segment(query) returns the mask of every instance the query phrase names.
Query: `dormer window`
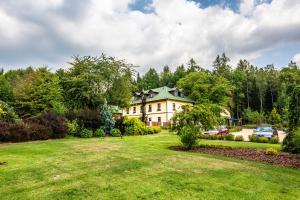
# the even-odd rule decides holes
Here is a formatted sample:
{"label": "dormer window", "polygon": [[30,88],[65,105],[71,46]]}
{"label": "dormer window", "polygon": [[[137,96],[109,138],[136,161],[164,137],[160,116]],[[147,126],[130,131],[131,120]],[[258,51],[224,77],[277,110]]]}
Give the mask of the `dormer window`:
{"label": "dormer window", "polygon": [[154,95],[152,94],[154,93],[150,93],[150,98],[153,98]]}
{"label": "dormer window", "polygon": [[177,95],[180,97],[182,97],[182,93],[179,91],[178,90]]}

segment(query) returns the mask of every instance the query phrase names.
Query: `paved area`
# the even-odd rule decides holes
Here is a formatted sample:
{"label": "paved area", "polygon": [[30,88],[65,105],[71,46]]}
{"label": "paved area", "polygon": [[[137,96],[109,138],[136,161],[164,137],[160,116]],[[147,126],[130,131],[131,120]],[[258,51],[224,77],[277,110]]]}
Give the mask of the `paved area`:
{"label": "paved area", "polygon": [[[243,136],[244,140],[245,141],[249,141],[249,140],[248,136],[253,134],[254,129],[244,129],[240,132],[237,132],[231,133],[236,136],[241,136],[239,135]],[[282,131],[278,130],[279,141],[282,142],[286,135],[286,133]]]}

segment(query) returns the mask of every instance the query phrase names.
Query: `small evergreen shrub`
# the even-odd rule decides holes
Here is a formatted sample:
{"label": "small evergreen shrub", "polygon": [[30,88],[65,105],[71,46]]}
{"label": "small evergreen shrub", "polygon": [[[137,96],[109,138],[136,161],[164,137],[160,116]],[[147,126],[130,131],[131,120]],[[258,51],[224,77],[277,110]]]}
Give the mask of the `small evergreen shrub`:
{"label": "small evergreen shrub", "polygon": [[258,138],[257,136],[253,135],[249,135],[248,138],[249,136],[249,141],[253,142],[257,142]]}
{"label": "small evergreen shrub", "polygon": [[267,148],[265,152],[267,155],[271,155],[275,156],[279,155],[279,153],[278,149],[272,148]]}
{"label": "small evergreen shrub", "polygon": [[197,132],[195,128],[196,127],[186,126],[182,128],[178,133],[178,134],[180,137],[181,142],[185,148],[190,149],[195,145],[197,144]]}
{"label": "small evergreen shrub", "polygon": [[286,151],[293,153],[300,153],[300,130],[299,128],[293,132],[290,133],[286,136],[291,138],[286,138],[283,144],[283,148],[285,152]]}
{"label": "small evergreen shrub", "polygon": [[94,130],[93,137],[105,137],[105,131],[101,128],[97,129],[95,132]]}
{"label": "small evergreen shrub", "polygon": [[112,137],[121,137],[121,131],[119,129],[115,128],[113,129],[112,129],[110,133]]}
{"label": "small evergreen shrub", "polygon": [[225,140],[232,141],[234,140],[234,135],[232,134],[228,134],[226,135],[225,136]]}
{"label": "small evergreen shrub", "polygon": [[243,141],[243,136],[236,136],[234,140],[237,141]]}
{"label": "small evergreen shrub", "polygon": [[93,135],[93,131],[89,129],[83,129],[80,133],[80,137],[83,138],[91,138]]}
{"label": "small evergreen shrub", "polygon": [[269,142],[273,144],[278,144],[279,142],[279,138],[276,136],[269,139],[271,140]]}
{"label": "small evergreen shrub", "polygon": [[266,137],[258,137],[257,142],[260,143],[268,143],[269,141],[270,140]]}

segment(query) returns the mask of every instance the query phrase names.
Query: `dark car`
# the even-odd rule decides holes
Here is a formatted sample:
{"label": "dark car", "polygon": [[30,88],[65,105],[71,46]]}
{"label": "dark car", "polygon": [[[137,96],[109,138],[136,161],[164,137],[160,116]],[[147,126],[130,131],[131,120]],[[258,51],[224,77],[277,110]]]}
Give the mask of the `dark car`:
{"label": "dark car", "polygon": [[278,132],[276,128],[272,126],[261,126],[257,127],[254,131],[253,134],[254,135],[258,137],[266,137],[270,138],[274,136],[277,136],[278,134]]}

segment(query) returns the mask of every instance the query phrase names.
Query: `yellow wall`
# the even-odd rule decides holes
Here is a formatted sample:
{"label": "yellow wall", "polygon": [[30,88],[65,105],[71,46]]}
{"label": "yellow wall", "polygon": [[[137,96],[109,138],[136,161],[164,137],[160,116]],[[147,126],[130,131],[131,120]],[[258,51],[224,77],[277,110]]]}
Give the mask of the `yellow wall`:
{"label": "yellow wall", "polygon": [[[152,122],[158,122],[158,117],[161,117],[161,121],[162,123],[166,122],[170,122],[170,120],[173,116],[175,112],[178,111],[181,111],[181,106],[183,105],[190,104],[192,103],[178,101],[174,100],[165,100],[163,101],[157,102],[153,102],[147,103],[145,107],[146,109],[146,115],[148,119],[151,118],[152,120]],[[129,109],[129,114],[127,114],[126,110],[127,109],[123,110],[123,116],[137,117],[141,117],[141,113],[140,110],[141,104],[136,104],[138,105],[132,105]],[[159,102],[161,105],[161,110],[159,111],[157,110],[157,106]],[[150,104],[152,107],[152,112],[148,112],[148,108]],[[173,103],[175,103],[176,109],[176,111],[175,111],[173,109]],[[133,107],[136,107],[136,113],[133,113]]]}

